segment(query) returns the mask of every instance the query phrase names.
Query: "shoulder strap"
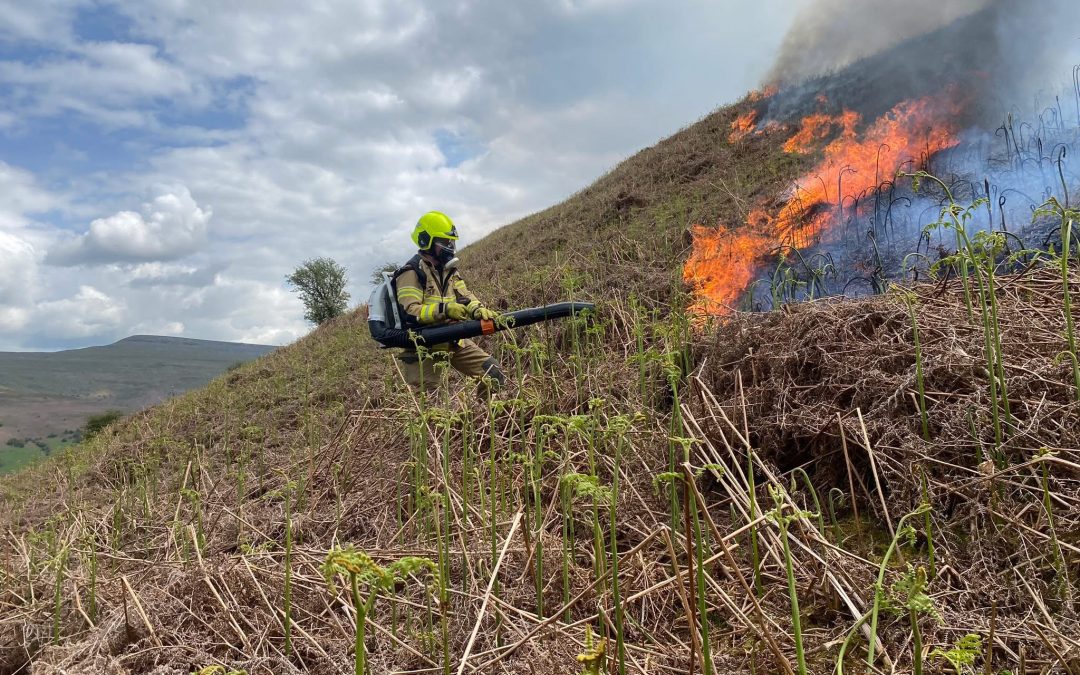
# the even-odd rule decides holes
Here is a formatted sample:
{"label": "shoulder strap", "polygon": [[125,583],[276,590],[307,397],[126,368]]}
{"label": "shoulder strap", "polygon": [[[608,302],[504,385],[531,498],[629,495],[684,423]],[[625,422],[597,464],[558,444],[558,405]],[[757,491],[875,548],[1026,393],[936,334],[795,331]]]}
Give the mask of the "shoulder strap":
{"label": "shoulder strap", "polygon": [[389,291],[392,296],[396,318],[396,328],[415,327],[419,325],[415,318],[401,310],[397,298],[397,278],[407,271],[413,271],[417,276],[422,290],[426,288],[427,276],[421,265],[422,260],[418,253],[396,270],[389,278]]}
{"label": "shoulder strap", "polygon": [[406,271],[412,270],[416,273],[421,286],[426,286],[427,276],[423,269],[421,264],[422,260],[418,253],[394,272],[390,280],[395,283],[395,294],[396,292],[396,281],[398,277]]}

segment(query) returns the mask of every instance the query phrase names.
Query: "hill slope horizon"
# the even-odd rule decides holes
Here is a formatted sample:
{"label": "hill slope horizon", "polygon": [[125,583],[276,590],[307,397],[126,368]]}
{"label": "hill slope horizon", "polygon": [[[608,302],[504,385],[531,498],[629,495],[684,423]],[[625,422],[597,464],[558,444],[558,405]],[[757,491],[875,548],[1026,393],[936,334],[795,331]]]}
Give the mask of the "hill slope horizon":
{"label": "hill slope horizon", "polygon": [[[128,413],[143,409],[167,398],[204,385],[228,368],[261,356],[273,350],[274,346],[149,335],[133,335],[107,345],[48,352],[0,352],[0,471],[8,470],[16,464],[40,458],[45,451],[52,452],[76,436],[87,418],[113,409]],[[19,447],[8,445],[14,439]]]}

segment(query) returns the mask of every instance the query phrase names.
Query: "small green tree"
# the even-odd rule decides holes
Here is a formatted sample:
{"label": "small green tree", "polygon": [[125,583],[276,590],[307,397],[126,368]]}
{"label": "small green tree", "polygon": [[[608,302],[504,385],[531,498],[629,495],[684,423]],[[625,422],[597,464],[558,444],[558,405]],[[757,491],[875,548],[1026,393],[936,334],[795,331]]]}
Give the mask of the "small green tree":
{"label": "small green tree", "polygon": [[306,309],[304,319],[319,325],[346,312],[349,295],[345,290],[347,282],[345,269],[331,258],[319,258],[306,261],[290,275],[286,279],[295,292],[299,292]]}
{"label": "small green tree", "polygon": [[386,262],[372,271],[371,278],[371,282],[374,287],[383,282],[383,273],[394,273],[400,266],[399,264],[392,262]]}

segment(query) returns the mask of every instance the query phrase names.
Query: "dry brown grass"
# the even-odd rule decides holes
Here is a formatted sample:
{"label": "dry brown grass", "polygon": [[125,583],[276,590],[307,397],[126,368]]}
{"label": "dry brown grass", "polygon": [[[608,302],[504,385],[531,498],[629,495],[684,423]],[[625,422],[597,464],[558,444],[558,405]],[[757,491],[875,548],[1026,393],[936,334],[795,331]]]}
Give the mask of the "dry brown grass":
{"label": "dry brown grass", "polygon": [[[1075,604],[1080,553],[1080,410],[1069,364],[1057,358],[1064,348],[1060,276],[1053,270],[1040,270],[1009,278],[999,293],[1006,377],[1014,423],[1005,443],[996,450],[989,416],[988,387],[981,324],[968,320],[960,284],[917,286],[917,314],[921,332],[931,440],[922,439],[916,393],[914,348],[907,306],[896,296],[786,306],[782,312],[734,317],[701,348],[706,363],[699,383],[718,398],[703,397],[706,412],[718,406],[736,421],[745,413],[750,440],[771,472],[786,475],[797,466],[808,471],[822,496],[833,487],[849,493],[848,466],[842,447],[846,439],[861,518],[879,532],[888,531],[901,515],[914,510],[923,499],[921,476],[927,476],[939,577],[930,587],[943,620],[929,626],[931,639],[945,645],[966,632],[995,636],[996,668],[1016,668],[1024,651],[1028,666],[1069,673],[1077,668],[1080,628]],[[869,587],[874,569],[835,552],[834,569],[841,569],[854,591]],[[844,547],[872,558],[874,550],[859,543],[848,522]],[[902,620],[891,629],[892,644],[902,644],[908,627]],[[914,559],[925,563],[927,551],[923,532]],[[1044,498],[1050,499],[1055,527],[1042,505]],[[1074,269],[1073,292],[1080,288],[1080,277]],[[1055,560],[1055,536],[1064,560]],[[1042,470],[1046,468],[1048,493],[1043,492]]]}
{"label": "dry brown grass", "polygon": [[[699,484],[713,527],[709,589],[716,672],[745,672],[751,662],[767,673],[794,663],[776,527],[760,521],[765,596],[750,596],[744,436],[757,452],[758,504],[769,504],[765,484],[788,485],[793,466],[804,466],[823,495],[830,486],[848,489],[837,415],[848,443],[863,531],[856,533],[850,508],[840,511],[841,536],[819,536],[812,520],[801,520],[792,530],[810,671],[830,672],[839,641],[868,606],[883,535],[921,499],[916,478],[925,469],[929,479],[939,571],[930,588],[943,621],[924,625],[926,644],[944,648],[968,631],[995,638],[995,668],[1015,668],[1022,652],[1027,666],[1062,670],[1075,656],[1076,614],[1049,572],[1048,522],[1041,510],[1040,461],[1048,463],[1057,534],[1073,579],[1077,568],[1078,444],[1069,372],[1052,362],[1057,331],[1052,277],[1039,273],[1009,281],[1002,294],[1007,363],[1020,429],[1004,449],[1009,467],[991,471],[976,460],[987,434],[966,435],[965,413],[982,408],[977,327],[968,324],[956,289],[919,288],[934,441],[921,441],[912,398],[913,350],[905,306],[892,297],[802,305],[771,314],[738,316],[695,347],[696,368],[684,387],[686,434],[700,439],[691,464],[725,467]],[[385,364],[354,338],[362,316],[354,315],[196,394],[142,416],[82,457],[83,465],[53,464],[32,475],[36,494],[6,498],[1,625],[3,672],[17,672],[29,645],[36,650],[33,672],[183,673],[214,662],[255,673],[348,671],[351,638],[348,594],[328,591],[317,570],[328,547],[349,542],[388,562],[403,555],[436,556],[433,542],[410,527],[399,537],[393,496],[409,451],[400,429],[413,399],[370,387]],[[605,396],[611,413],[652,410],[634,433],[625,461],[619,511],[622,576],[629,615],[630,672],[685,672],[689,643],[688,614],[671,567],[674,558],[685,576],[685,539],[669,530],[665,501],[654,493],[653,476],[666,466],[667,415],[635,398],[636,367],[612,354],[631,349],[626,316],[609,324],[603,359],[591,359],[579,381],[569,361],[557,353],[545,377],[527,378],[519,395],[533,403],[510,406],[494,427],[501,453],[533,443],[532,414],[584,413],[588,396]],[[492,672],[565,673],[581,651],[585,622],[600,627],[599,611],[610,617],[610,594],[593,590],[587,519],[580,515],[568,623],[536,618],[528,543],[519,535],[510,544],[500,571],[501,592],[481,619],[489,543],[479,515],[461,509],[461,430],[452,433],[455,540],[452,547],[451,655],[460,655],[478,620],[483,626],[469,662]],[[391,607],[412,608],[414,622],[431,596],[421,587],[380,604],[368,641],[374,672],[435,671],[440,660],[413,631],[392,631]],[[295,519],[294,656],[282,654],[283,525],[280,469],[295,481],[311,476]],[[558,512],[544,508],[548,616],[561,616]],[[43,557],[64,544],[72,547],[62,601],[63,644],[47,647],[55,572]],[[910,660],[907,623],[885,613],[880,633],[886,655],[903,672]],[[88,620],[88,534],[94,537],[99,557],[98,618],[93,627]],[[189,536],[197,521],[179,486],[199,489],[207,545],[196,555]],[[237,454],[248,443],[251,477],[242,496],[236,493]],[[139,496],[139,467],[153,462],[160,482],[155,494]],[[570,466],[584,471],[586,449],[579,440],[568,446]],[[907,562],[927,562],[922,533],[914,546],[901,549]],[[512,470],[512,512],[524,491],[524,475]],[[555,503],[557,471],[544,484],[544,504]],[[430,485],[439,487],[437,444],[431,447]],[[795,506],[814,508],[801,487],[789,492]],[[496,614],[504,621],[502,648],[493,640]],[[559,343],[568,337],[558,328],[541,342]],[[478,419],[479,445],[493,431]],[[322,380],[306,398],[302,395],[309,377]],[[610,454],[605,454],[602,482],[610,482]],[[115,504],[127,504],[122,522],[115,519]],[[500,526],[501,537],[509,530],[509,511]],[[891,569],[887,588],[903,570]],[[1056,453],[1037,459],[1043,445]],[[652,374],[651,391],[664,380]]]}

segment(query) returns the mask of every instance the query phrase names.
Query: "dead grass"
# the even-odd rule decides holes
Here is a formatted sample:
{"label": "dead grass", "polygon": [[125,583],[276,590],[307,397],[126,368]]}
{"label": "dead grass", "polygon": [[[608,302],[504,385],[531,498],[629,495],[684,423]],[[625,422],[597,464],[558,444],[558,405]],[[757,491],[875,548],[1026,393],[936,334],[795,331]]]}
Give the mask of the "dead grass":
{"label": "dead grass", "polygon": [[[985,423],[975,439],[967,435],[964,412],[981,408],[977,329],[963,321],[963,302],[954,288],[919,287],[934,441],[921,441],[912,401],[913,354],[905,307],[892,297],[801,305],[771,314],[736,317],[695,348],[698,366],[686,382],[685,433],[700,440],[691,464],[725,469],[700,483],[712,526],[709,593],[718,672],[771,671],[794,662],[776,529],[760,521],[765,593],[759,600],[748,594],[746,440],[756,450],[759,505],[767,502],[764,484],[787,485],[792,467],[805,467],[820,492],[847,485],[837,414],[849,447],[863,531],[854,530],[849,504],[840,511],[842,535],[821,537],[810,519],[792,528],[811,672],[828,672],[841,637],[867,608],[882,535],[921,499],[916,477],[927,471],[939,570],[930,587],[942,622],[924,627],[926,644],[946,648],[962,633],[994,634],[996,665],[1014,667],[1022,650],[1029,667],[1067,663],[1080,625],[1048,568],[1048,525],[1041,504],[1040,462],[1048,462],[1056,528],[1071,575],[1077,574],[1077,406],[1069,404],[1071,374],[1054,363],[1053,279],[1038,273],[1009,281],[1002,295],[1006,351],[1019,429],[1006,448],[1008,468],[979,466],[978,451],[988,452]],[[23,477],[21,497],[6,497],[1,672],[18,672],[31,646],[35,673],[183,673],[214,662],[255,673],[347,671],[351,638],[348,596],[328,591],[317,570],[328,547],[349,542],[386,561],[408,554],[434,557],[433,543],[411,529],[399,538],[394,499],[409,451],[400,429],[413,401],[377,386],[386,363],[365,348],[360,316],[352,315],[269,358],[240,369],[207,390],[146,413],[68,464],[51,464]],[[571,623],[536,618],[528,544],[516,536],[500,569],[501,592],[484,617],[477,616],[486,585],[487,530],[460,505],[460,428],[451,439],[457,541],[452,546],[451,652],[459,655],[479,619],[482,629],[469,663],[494,672],[566,673],[582,648],[584,625],[611,615],[610,595],[593,589],[586,520],[580,521],[571,592]],[[684,672],[689,645],[688,614],[679,600],[686,578],[671,576],[673,559],[685,575],[685,541],[666,527],[670,518],[652,480],[666,465],[667,416],[655,409],[631,436],[619,507],[621,568],[629,612],[630,672]],[[421,586],[380,604],[368,642],[375,673],[437,670],[439,653],[425,649],[420,609],[432,601]],[[530,415],[584,413],[570,362],[558,354],[545,377],[527,379],[519,395],[535,403],[510,405],[493,430],[479,421],[480,438],[495,432],[502,453],[531,444]],[[606,359],[590,361],[582,383],[587,396],[603,395],[614,413],[642,408],[633,395],[637,367],[619,358],[621,317],[606,338]],[[283,523],[281,472],[306,486],[294,524],[294,655],[282,654]],[[46,556],[65,544],[72,548],[63,597],[63,645],[47,647],[55,573]],[[558,513],[550,510],[544,530],[547,616],[560,616]],[[902,672],[910,661],[906,621],[886,615],[880,633],[886,653]],[[207,544],[196,554],[189,536],[198,520],[178,494],[183,484],[202,495]],[[98,619],[92,627],[87,618],[90,540],[98,550]],[[906,561],[927,564],[921,525],[916,545],[901,548]],[[235,473],[246,444],[251,477],[239,495]],[[412,629],[393,631],[393,605],[412,614]],[[140,466],[154,466],[159,486],[140,488]],[[583,471],[584,447],[571,445],[570,463]],[[544,484],[545,504],[555,503],[556,473]],[[789,491],[796,507],[811,505],[801,487]],[[514,471],[512,495],[522,495],[524,476]],[[501,647],[493,638],[496,615],[504,627]],[[115,518],[115,504],[127,504],[122,522]],[[566,340],[560,330],[544,343]],[[1056,454],[1035,457],[1044,445]],[[889,586],[903,570],[889,570]]]}
{"label": "dead grass", "polygon": [[[942,645],[969,631],[988,637],[996,630],[998,662],[1015,667],[1023,651],[1029,667],[1076,669],[1079,627],[1074,597],[1080,555],[1080,410],[1069,364],[1056,358],[1063,349],[1060,276],[1050,269],[1009,278],[999,294],[1007,381],[1014,423],[1005,443],[996,449],[989,417],[988,385],[980,324],[968,320],[959,284],[917,286],[917,313],[922,338],[931,441],[921,438],[915,381],[915,355],[910,318],[903,302],[893,296],[786,306],[782,312],[734,317],[701,348],[706,364],[699,383],[718,398],[701,397],[705,412],[719,407],[737,421],[745,410],[749,438],[770,471],[786,476],[797,466],[808,471],[822,496],[831,488],[850,492],[843,443],[848,445],[858,506],[864,522],[884,531],[924,499],[921,476],[927,477],[939,578],[931,586],[942,620],[928,633]],[[868,587],[870,567],[834,560],[854,582],[851,590]],[[861,545],[849,532],[846,548],[873,558],[870,541]],[[910,555],[925,565],[927,552],[924,532]],[[892,644],[902,643],[908,627],[902,620],[892,628]],[[1050,499],[1054,533],[1042,502]],[[1080,288],[1080,276],[1074,272],[1073,289]],[[1064,560],[1054,560],[1058,545]],[[1044,494],[1042,469],[1048,478]]]}

